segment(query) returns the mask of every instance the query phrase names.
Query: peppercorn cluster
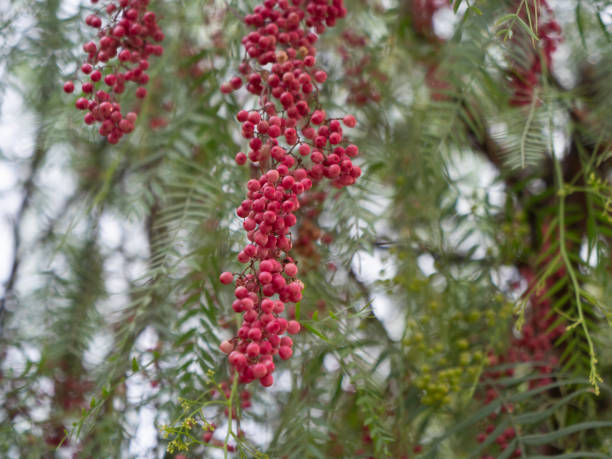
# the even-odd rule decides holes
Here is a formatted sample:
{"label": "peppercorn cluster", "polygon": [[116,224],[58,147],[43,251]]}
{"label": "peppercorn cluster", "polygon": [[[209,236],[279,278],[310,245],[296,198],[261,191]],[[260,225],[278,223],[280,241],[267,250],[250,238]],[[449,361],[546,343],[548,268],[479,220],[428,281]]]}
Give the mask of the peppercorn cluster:
{"label": "peppercorn cluster", "polygon": [[[158,24],[156,14],[148,10],[149,0],[118,0],[106,2],[104,7],[97,13],[88,15],[85,20],[87,25],[97,30],[98,40],[84,43],[83,50],[87,55],[87,60],[80,66],[80,71],[84,76],[81,86],[81,96],[75,101],[76,108],[87,112],[84,116],[84,122],[88,125],[99,124],[99,133],[112,144],[116,144],[124,135],[133,132],[138,114],[134,110],[123,114],[119,96],[125,92],[127,82],[136,83],[135,97],[143,100],[147,94],[146,86],[149,81],[148,69],[150,56],[161,56],[164,48],[157,43],[164,39],[164,34]],[[76,87],[72,81],[67,81],[64,85],[64,92],[73,93]],[[91,0],[92,4],[97,4],[99,0]],[[103,23],[103,16],[107,17],[107,23]]]}
{"label": "peppercorn cluster", "polygon": [[246,265],[241,273],[223,272],[220,277],[222,283],[235,285],[233,311],[243,314],[243,321],[236,337],[221,344],[221,350],[229,355],[229,362],[244,384],[258,379],[263,386],[273,385],[274,354],[285,360],[291,357],[293,341],[283,333],[297,334],[301,327],[298,321],[282,318],[286,303],[298,303],[302,297],[303,283],[297,278],[298,266],[289,253],[293,245],[291,229],[297,222],[296,212],[300,207],[300,197],[318,183],[327,178],[336,189],[352,185],[361,174],[361,169],[352,162],[359,151],[357,146],[346,142],[343,129],[356,127],[354,115],[330,118],[317,99],[328,73],[317,67],[316,48],[317,36],[347,14],[341,0],[267,0],[244,18],[244,23],[254,29],[242,38],[246,57],[239,67],[239,74],[221,85],[221,93],[228,93],[240,89],[246,82],[246,90],[257,97],[258,107],[252,110],[241,110],[237,115],[243,139],[248,140],[249,150],[235,155],[237,165],[251,164],[252,178],[247,184],[246,198],[236,211],[243,223],[249,242],[238,255],[238,261]]}

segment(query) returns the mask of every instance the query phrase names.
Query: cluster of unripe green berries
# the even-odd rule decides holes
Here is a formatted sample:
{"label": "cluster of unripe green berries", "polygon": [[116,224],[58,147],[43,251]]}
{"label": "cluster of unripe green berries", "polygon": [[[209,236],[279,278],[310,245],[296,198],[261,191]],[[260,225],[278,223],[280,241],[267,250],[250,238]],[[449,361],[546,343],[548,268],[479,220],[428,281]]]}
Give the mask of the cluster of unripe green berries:
{"label": "cluster of unripe green berries", "polygon": [[[100,123],[99,133],[113,144],[118,142],[122,136],[133,131],[137,117],[136,112],[129,112],[124,115],[118,98],[125,90],[126,83],[133,82],[138,86],[135,92],[136,97],[142,99],[146,97],[147,91],[145,87],[149,80],[149,76],[146,72],[149,67],[149,56],[160,56],[163,52],[163,46],[154,43],[164,40],[164,34],[157,23],[157,18],[154,12],[148,10],[149,0],[118,0],[107,1],[103,10],[110,18],[105,26],[99,14],[92,14],[86,17],[86,24],[98,31],[98,40],[85,43],[82,48],[88,57],[79,70],[86,76],[81,83],[81,96],[75,101],[76,108],[87,112],[84,116],[84,122],[89,125]],[[72,81],[67,81],[64,85],[64,92],[73,93],[76,87]],[[99,0],[91,0],[96,5]]]}
{"label": "cluster of unripe green berries", "polygon": [[452,396],[460,391],[462,387],[473,384],[478,377],[483,356],[481,351],[468,352],[469,344],[466,339],[460,339],[454,344],[459,352],[452,363],[442,352],[442,346],[436,346],[427,350],[426,354],[429,358],[439,355],[435,362],[434,368],[428,364],[424,364],[419,367],[414,382],[415,386],[421,391],[421,402],[426,405],[440,405],[447,406],[452,403]]}
{"label": "cluster of unripe green berries", "polygon": [[266,387],[273,383],[274,354],[285,360],[291,357],[293,341],[283,333],[294,334],[300,332],[300,323],[282,317],[286,303],[300,302],[304,285],[297,277],[298,269],[296,262],[289,254],[292,247],[291,229],[297,222],[296,212],[300,206],[300,196],[310,190],[315,183],[327,178],[337,188],[353,184],[362,171],[353,161],[358,152],[357,146],[346,143],[342,129],[356,126],[355,117],[330,118],[318,105],[317,95],[327,78],[326,72],[316,68],[316,50],[314,46],[320,33],[346,14],[341,0],[266,0],[245,17],[245,23],[255,29],[242,39],[246,56],[239,68],[240,75],[221,85],[221,92],[228,93],[240,88],[245,78],[247,91],[258,97],[259,107],[254,110],[241,110],[237,115],[243,138],[248,140],[248,153],[239,152],[235,157],[236,164],[243,165],[249,162],[259,174],[247,182],[246,198],[236,211],[243,223],[249,242],[238,255],[238,261],[246,265],[245,271],[235,274],[224,272],[219,279],[224,284],[235,283],[233,311],[243,314],[243,321],[237,336],[222,343],[221,347],[242,384],[257,380]]}

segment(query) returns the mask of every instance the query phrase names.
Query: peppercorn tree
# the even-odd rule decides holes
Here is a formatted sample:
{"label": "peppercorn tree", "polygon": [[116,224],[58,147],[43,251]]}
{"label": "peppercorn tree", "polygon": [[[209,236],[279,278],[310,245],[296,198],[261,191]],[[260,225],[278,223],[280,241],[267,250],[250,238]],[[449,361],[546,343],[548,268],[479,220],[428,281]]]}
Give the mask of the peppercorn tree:
{"label": "peppercorn tree", "polygon": [[611,457],[610,330],[612,216],[610,106],[612,57],[610,8],[600,1],[298,0],[175,2],[160,0],[8,0],[2,10],[0,199],[3,203],[0,314],[0,457],[347,457],[406,458]]}

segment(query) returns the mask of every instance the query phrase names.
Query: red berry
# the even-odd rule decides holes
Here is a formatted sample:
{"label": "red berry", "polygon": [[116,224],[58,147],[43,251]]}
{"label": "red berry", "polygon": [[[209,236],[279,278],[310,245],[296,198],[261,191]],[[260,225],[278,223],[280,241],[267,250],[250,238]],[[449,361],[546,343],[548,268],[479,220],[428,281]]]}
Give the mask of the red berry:
{"label": "red berry", "polygon": [[246,351],[248,356],[251,357],[256,357],[258,356],[260,352],[260,348],[258,344],[254,342],[251,342],[247,347]]}
{"label": "red berry", "polygon": [[284,268],[285,273],[290,277],[295,277],[297,274],[298,270],[297,266],[293,263],[288,263]]}
{"label": "red berry", "polygon": [[119,125],[118,125],[120,130],[125,133],[129,133],[133,131],[134,127],[133,122],[127,119],[123,119],[119,121]]}
{"label": "red berry", "polygon": [[324,111],[320,110],[316,110],[313,114],[311,118],[311,122],[316,125],[318,125],[322,123],[325,119],[326,115]]}
{"label": "red berry", "polygon": [[301,328],[299,322],[295,321],[296,320],[292,320],[288,322],[288,326],[287,329],[288,333],[293,334],[298,334]]}
{"label": "red berry", "polygon": [[75,104],[77,109],[84,110],[88,108],[89,103],[87,99],[83,98],[78,98]]}
{"label": "red berry", "polygon": [[356,120],[354,116],[352,115],[346,115],[343,119],[343,121],[344,125],[350,128],[352,128],[356,126]]}
{"label": "red berry", "polygon": [[220,350],[225,353],[228,354],[229,354],[233,351],[234,347],[234,346],[231,342],[226,340],[227,341],[223,341],[220,345]]}
{"label": "red berry", "polygon": [[252,369],[253,374],[256,379],[260,379],[266,376],[267,372],[268,372],[264,364],[260,363],[259,363],[255,365],[254,365]]}
{"label": "red berry", "polygon": [[317,71],[314,75],[315,76],[315,80],[320,83],[321,83],[325,82],[327,78],[327,74],[325,71],[321,70]]}
{"label": "red berry", "polygon": [[68,93],[72,93],[74,90],[74,84],[72,81],[68,81],[64,83],[63,88],[64,92]]}
{"label": "red berry", "polygon": [[247,159],[246,153],[240,152],[236,154],[235,159],[235,160],[238,165],[243,165],[246,163]]}
{"label": "red berry", "polygon": [[226,285],[232,283],[233,281],[233,274],[230,272],[222,272],[219,278],[221,283]]}
{"label": "red berry", "polygon": [[115,84],[117,79],[115,74],[109,74],[105,76],[104,81],[107,85],[112,86]]}
{"label": "red berry", "polygon": [[288,359],[292,356],[293,352],[291,348],[287,346],[281,346],[279,349],[279,355],[283,360],[287,360]]}

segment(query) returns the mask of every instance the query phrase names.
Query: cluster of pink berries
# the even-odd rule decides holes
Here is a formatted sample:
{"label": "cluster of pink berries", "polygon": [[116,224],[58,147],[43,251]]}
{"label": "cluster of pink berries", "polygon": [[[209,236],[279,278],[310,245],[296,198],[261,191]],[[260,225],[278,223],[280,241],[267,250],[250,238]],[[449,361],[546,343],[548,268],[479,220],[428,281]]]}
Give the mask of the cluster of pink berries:
{"label": "cluster of pink berries", "polygon": [[[524,268],[521,273],[529,286],[528,291],[535,291],[531,299],[531,309],[526,319],[526,323],[522,328],[520,337],[513,337],[507,355],[499,356],[492,354],[488,355],[489,365],[494,366],[505,363],[527,362],[533,365],[535,371],[542,377],[530,379],[529,384],[529,390],[554,383],[551,374],[558,365],[559,361],[554,348],[554,342],[565,332],[564,324],[554,326],[558,316],[552,312],[551,298],[547,294],[547,290],[553,286],[556,277],[563,276],[563,272],[558,273],[547,281],[545,288],[536,289],[537,279],[531,268]],[[497,371],[484,371],[480,381],[489,386],[485,392],[484,403],[489,404],[500,396],[495,387],[495,381],[500,378],[513,375],[513,369],[509,368],[505,372]],[[513,427],[509,427],[494,439],[500,451],[504,451],[516,435],[516,431]],[[495,429],[495,425],[491,422],[484,430],[477,435],[477,441],[482,444]],[[514,408],[510,402],[501,406],[502,411],[512,412]],[[512,454],[512,457],[521,457],[521,450],[517,448]],[[494,456],[485,455],[480,459],[490,459]],[[490,415],[490,419],[495,419],[497,412]]]}
{"label": "cluster of pink berries", "polygon": [[[539,77],[543,70],[541,53],[544,57],[546,67],[550,72],[552,61],[552,54],[557,48],[561,40],[561,27],[554,19],[553,11],[548,5],[546,0],[528,0],[518,13],[522,20],[527,21],[527,7],[531,18],[538,18],[534,28],[539,40],[539,48],[532,50],[530,61],[526,66],[524,62],[515,62],[510,77],[510,83],[513,90],[513,94],[509,103],[514,106],[523,106],[532,104],[534,90],[537,86]],[[521,42],[516,45],[521,47]],[[521,37],[518,33],[515,37]],[[516,41],[519,38],[512,38]]]}
{"label": "cluster of pink berries", "polygon": [[[101,17],[97,14],[92,14],[86,17],[86,25],[98,30],[98,42],[91,41],[83,45],[83,49],[88,55],[87,61],[83,63],[80,69],[87,78],[81,85],[82,96],[78,98],[75,105],[77,109],[87,111],[84,117],[84,122],[89,125],[100,122],[99,133],[113,144],[117,143],[123,135],[133,131],[137,116],[136,112],[129,112],[124,116],[121,111],[121,106],[116,97],[125,91],[126,82],[135,82],[138,86],[135,92],[136,97],[142,99],[148,94],[145,86],[150,79],[146,71],[149,67],[149,56],[160,56],[163,52],[163,47],[153,42],[161,42],[164,38],[164,34],[158,25],[155,13],[148,10],[149,0],[118,0],[107,2],[104,10],[110,18],[107,24],[103,27]],[[64,92],[72,93],[76,87],[71,80],[64,84]],[[95,5],[99,0],[91,0]]]}
{"label": "cluster of pink berries", "polygon": [[388,76],[377,67],[376,61],[372,59],[372,54],[365,47],[367,43],[367,36],[355,32],[351,30],[344,30],[342,34],[342,40],[338,50],[342,58],[343,76],[344,76],[343,83],[348,90],[347,102],[351,104],[362,106],[370,102],[379,103],[382,97],[376,86],[383,84],[387,81]]}
{"label": "cluster of pink berries", "polygon": [[[235,300],[232,306],[234,311],[243,314],[243,322],[236,337],[221,344],[221,350],[229,355],[229,361],[242,384],[257,380],[265,387],[273,384],[274,354],[285,360],[291,357],[293,340],[283,333],[297,334],[301,327],[297,321],[284,319],[285,304],[300,302],[304,284],[297,278],[298,266],[288,253],[292,247],[291,229],[296,223],[295,211],[300,207],[299,197],[323,178],[328,178],[337,189],[353,184],[362,170],[351,161],[358,153],[357,145],[344,145],[343,127],[353,128],[356,124],[355,117],[331,118],[318,105],[319,86],[327,80],[326,72],[315,67],[317,34],[347,14],[341,0],[294,0],[290,3],[286,0],[266,0],[245,17],[245,23],[255,29],[242,39],[247,56],[238,69],[246,81],[246,89],[259,98],[259,109],[239,112],[236,117],[242,125],[242,136],[249,141],[249,153],[239,152],[234,159],[240,166],[250,161],[260,175],[247,183],[247,197],[237,210],[250,243],[238,254],[238,261],[247,265],[243,272],[235,276],[229,272],[222,273],[220,279],[223,284],[235,283]],[[220,87],[224,94],[242,87],[243,81],[239,75]]]}

